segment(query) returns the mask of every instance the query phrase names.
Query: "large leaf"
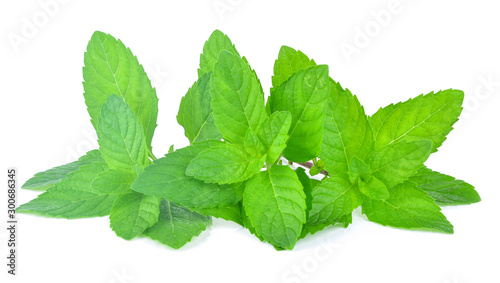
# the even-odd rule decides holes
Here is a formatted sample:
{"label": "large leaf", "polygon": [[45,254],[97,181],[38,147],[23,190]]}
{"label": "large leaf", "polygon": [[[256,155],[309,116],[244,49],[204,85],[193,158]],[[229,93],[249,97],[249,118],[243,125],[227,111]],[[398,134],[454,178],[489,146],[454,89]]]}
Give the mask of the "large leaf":
{"label": "large leaf", "polygon": [[419,188],[423,190],[436,201],[437,204],[442,205],[458,205],[475,203],[481,200],[479,194],[475,191],[473,186],[461,180],[458,180],[453,177],[433,171],[425,167],[423,167],[408,179],[417,184]]}
{"label": "large leaf", "polygon": [[160,199],[152,196],[148,196],[136,192],[132,192],[123,195],[116,200],[111,211],[110,220],[112,230],[119,236],[127,240],[129,240],[143,233],[144,230],[155,224],[158,220]]}
{"label": "large leaf", "polygon": [[98,150],[93,150],[88,152],[83,156],[76,161],[64,165],[58,166],[53,168],[36,174],[31,178],[23,184],[22,188],[25,189],[40,191],[44,191],[58,183],[69,175],[77,170],[82,166],[87,165],[94,163],[100,163],[104,162],[100,153]]}
{"label": "large leaf", "polygon": [[432,152],[436,151],[446,139],[446,135],[453,129],[452,126],[457,120],[462,110],[462,105],[464,94],[461,90],[450,89],[434,93],[432,92],[426,95],[421,95],[408,101],[390,105],[384,108],[379,109],[370,119],[375,138],[375,150],[379,149],[387,145],[403,140],[409,141],[426,139],[433,141]]}
{"label": "large leaf", "polygon": [[114,202],[118,198],[118,194],[113,194],[103,193],[93,189],[91,185],[95,178],[101,173],[107,171],[107,165],[104,163],[93,163],[93,164],[82,166],[77,170],[69,175],[65,178],[31,201],[18,207],[17,212],[29,213],[46,216],[72,219],[77,218],[104,216],[109,214]]}
{"label": "large leaf", "polygon": [[432,142],[428,140],[414,140],[416,141],[406,142],[404,141],[388,145],[375,152],[366,160],[372,172],[370,173],[379,180],[383,182],[388,188],[400,183],[406,180],[420,168],[430,155],[432,146]]}
{"label": "large leaf", "polygon": [[195,82],[186,95],[182,98],[177,118],[178,123],[183,126],[186,136],[191,143],[209,140],[220,140],[222,136],[216,126],[211,107],[211,98],[209,90],[211,73],[206,73]]}
{"label": "large leaf", "polygon": [[292,123],[289,132],[290,137],[287,146],[282,154],[288,159],[295,162],[304,162],[318,156],[321,146],[323,131],[323,124],[325,116],[325,110],[329,96],[329,87],[328,66],[324,65],[310,67],[299,71],[291,76],[288,80],[277,88],[273,89],[271,93],[270,109],[271,113],[278,111],[289,111],[292,115]]}
{"label": "large leaf", "polygon": [[217,126],[225,140],[234,143],[243,144],[248,128],[257,132],[258,127],[265,121],[266,115],[262,90],[260,83],[247,62],[238,56],[226,51],[222,51],[215,65],[210,84],[210,93],[212,97],[212,101],[213,115]]}
{"label": "large leaf", "polygon": [[151,83],[144,70],[130,50],[121,41],[116,39],[110,35],[100,32],[95,32],[88,44],[84,57],[85,65],[83,69],[83,81],[85,102],[93,124],[97,129],[97,122],[101,114],[101,107],[107,100],[110,95],[114,94],[122,97],[129,105],[133,112],[137,117],[142,127],[148,149],[151,151],[151,142],[156,126],[158,110],[158,100],[155,89],[151,85]]}
{"label": "large leaf", "polygon": [[99,138],[100,151],[110,168],[123,170],[140,172],[144,166],[149,163],[148,155],[145,138],[141,125],[129,106],[122,98],[115,95],[111,95],[103,106],[97,129],[97,134]]}
{"label": "large leaf", "polygon": [[390,197],[384,200],[375,200],[367,198],[363,204],[363,213],[367,216],[369,220],[380,224],[385,225],[402,228],[428,228],[448,233],[453,233],[453,227],[446,218],[440,211],[440,207],[434,203],[433,199],[427,195],[427,193],[420,189],[413,182],[407,181],[389,189]]}
{"label": "large leaf", "polygon": [[241,182],[246,180],[255,174],[260,171],[265,161],[265,156],[252,154],[247,152],[244,147],[237,145],[227,143],[223,143],[216,147],[210,148],[203,151],[191,161],[186,170],[186,175],[191,176],[208,183],[228,184]]}
{"label": "large leaf", "polygon": [[330,99],[326,111],[326,115],[324,123],[323,140],[320,156],[325,163],[325,169],[333,174],[338,172],[347,173],[350,161],[354,156],[362,160],[366,158],[373,146],[373,136],[371,128],[363,108],[356,97],[348,89],[344,90],[340,85],[331,80]]}
{"label": "large leaf", "polygon": [[240,183],[236,184],[222,185],[207,183],[185,174],[187,168],[192,159],[205,150],[222,144],[222,142],[210,141],[196,143],[168,154],[164,157],[156,160],[142,172],[133,184],[132,189],[138,192],[168,200],[192,209],[203,208],[210,208],[235,204],[241,200],[244,187]]}
{"label": "large leaf", "polygon": [[305,210],[306,210],[305,196],[302,186],[295,173],[291,168],[284,166],[274,165],[266,171],[261,172],[247,181],[243,199],[243,205],[247,215],[257,234],[270,243],[276,246],[286,249],[292,249],[301,233],[302,227],[306,220]]}

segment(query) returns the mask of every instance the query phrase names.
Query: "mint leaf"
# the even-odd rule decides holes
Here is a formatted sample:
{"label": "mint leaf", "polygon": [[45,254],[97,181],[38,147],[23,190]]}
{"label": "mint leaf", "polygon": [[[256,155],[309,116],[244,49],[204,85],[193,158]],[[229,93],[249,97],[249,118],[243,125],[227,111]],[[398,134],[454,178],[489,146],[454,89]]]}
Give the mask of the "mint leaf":
{"label": "mint leaf", "polygon": [[111,229],[120,237],[127,240],[131,240],[138,235],[142,234],[144,230],[155,224],[158,220],[160,199],[152,196],[148,196],[135,192],[130,192],[119,197],[114,204],[110,215]]}
{"label": "mint leaf", "polygon": [[349,178],[352,184],[357,183],[360,192],[369,197],[375,199],[386,199],[389,195],[386,185],[379,180],[375,177],[371,175],[371,171],[369,167],[363,161],[356,157],[353,157],[349,165]]}
{"label": "mint leaf", "polygon": [[210,208],[235,204],[241,200],[243,192],[244,186],[240,184],[220,185],[208,183],[196,179],[185,174],[186,169],[192,160],[202,152],[207,149],[219,146],[223,142],[211,141],[205,141],[180,149],[154,161],[154,163],[146,168],[133,183],[132,188],[135,191],[154,196],[162,199],[166,199],[191,209],[202,208]]}
{"label": "mint leaf", "polygon": [[325,116],[325,108],[328,100],[329,92],[329,87],[328,66],[324,65],[310,67],[299,71],[291,76],[288,80],[277,88],[272,90],[271,94],[270,109],[271,113],[278,111],[289,111],[292,115],[292,123],[289,132],[290,137],[287,146],[283,152],[283,154],[288,160],[296,162],[305,162],[319,155],[321,146],[323,131],[323,123]]}
{"label": "mint leaf", "polygon": [[285,148],[288,137],[288,132],[292,121],[291,114],[285,111],[274,112],[269,118],[267,118],[264,122],[259,129],[257,134],[264,146],[267,150],[267,156],[266,160],[268,164],[273,164],[280,157],[281,153]]}
{"label": "mint leaf", "polygon": [[243,226],[241,211],[241,203],[237,203],[239,204],[224,206],[209,208],[198,208],[192,209],[195,211],[203,215],[207,216],[211,216],[217,218],[223,219],[228,221],[232,221]]}
{"label": "mint leaf", "polygon": [[344,89],[337,83],[331,80],[330,100],[328,102],[324,124],[323,139],[320,156],[325,162],[325,169],[329,172],[340,172],[347,173],[351,158],[355,157],[364,160],[371,151],[373,142],[373,136],[371,128],[364,110],[356,96],[351,93],[348,89]]}
{"label": "mint leaf", "polygon": [[198,142],[208,140],[218,140],[222,139],[222,135],[215,125],[215,121],[213,115],[211,105],[211,98],[209,90],[210,84],[211,73],[206,73],[198,79],[188,91],[188,93],[182,98],[177,118],[179,124],[184,127],[186,137],[189,139],[190,143]]}
{"label": "mint leaf", "polygon": [[360,159],[356,157],[353,157],[349,165],[349,179],[351,183],[355,183],[359,180],[368,180],[370,176],[371,172],[370,168]]}
{"label": "mint leaf", "polygon": [[34,214],[52,217],[58,217],[70,219],[92,217],[104,216],[109,214],[113,204],[119,195],[112,194],[105,194],[95,190],[91,185],[94,179],[101,173],[107,170],[107,165],[104,163],[95,163],[82,166],[78,169],[40,195],[35,199],[18,207],[17,212]]}
{"label": "mint leaf", "polygon": [[406,180],[420,168],[430,155],[432,146],[432,142],[428,140],[414,140],[416,141],[406,142],[404,141],[388,145],[373,153],[367,160],[373,176],[384,183],[388,188],[392,187]]}
{"label": "mint leaf", "polygon": [[384,225],[402,228],[428,228],[447,233],[453,233],[453,227],[441,212],[439,206],[435,204],[433,199],[411,182],[407,181],[389,189],[390,197],[385,200],[375,200],[367,198],[363,204],[363,212],[368,218],[371,221]]}
{"label": "mint leaf", "polygon": [[267,171],[263,171],[257,174],[246,183],[246,187],[243,198],[243,205],[247,215],[257,234],[270,243],[276,246],[286,249],[292,249],[301,233],[302,227],[306,220],[305,212],[306,208],[305,197],[302,186],[295,173],[291,168],[277,165],[272,165]]}
{"label": "mint leaf", "polygon": [[198,76],[201,77],[205,74],[210,72],[214,70],[214,66],[218,59],[220,53],[225,50],[235,55],[240,56],[236,49],[227,35],[216,29],[205,43],[203,48],[203,52],[200,57],[200,69],[198,69]]}
{"label": "mint leaf", "polygon": [[163,199],[160,204],[160,211],[157,223],[144,231],[144,235],[150,238],[178,250],[180,248],[192,240],[192,238],[197,236],[206,229],[211,222],[210,217],[207,217],[171,202]]}
{"label": "mint leaf", "polygon": [[301,183],[304,192],[306,197],[305,202],[306,200],[306,219],[310,218],[309,217],[309,211],[311,210],[312,204],[312,188],[313,186],[311,181],[312,181],[306,173],[304,168],[300,167],[298,167],[295,171],[299,180]]}
{"label": "mint leaf", "polygon": [[379,149],[386,145],[394,143],[403,140],[409,141],[426,139],[433,141],[432,152],[436,151],[446,139],[446,135],[453,129],[452,126],[457,120],[462,110],[462,105],[464,94],[461,90],[450,89],[434,93],[432,92],[426,95],[422,95],[404,102],[382,108],[377,111],[370,119],[375,138],[375,150]]}
{"label": "mint leaf", "polygon": [[359,190],[356,184],[350,183],[348,174],[337,174],[335,176],[325,179],[318,185],[313,187],[312,192],[312,207],[309,214],[308,225],[326,224],[325,223],[333,224],[345,215],[349,214],[363,203],[364,197]]}
{"label": "mint leaf", "polygon": [[220,53],[217,62],[214,67],[214,71],[210,83],[210,93],[212,97],[211,105],[213,109],[213,115],[217,126],[225,140],[234,143],[243,144],[246,133],[248,129],[253,129],[256,133],[258,127],[263,123],[266,117],[262,88],[259,81],[247,62],[238,56],[225,50]]}
{"label": "mint leaf", "polygon": [[103,106],[100,117],[97,129],[97,134],[99,138],[100,151],[110,168],[131,171],[140,172],[145,165],[149,163],[147,147],[141,125],[128,104],[121,98],[115,95],[111,95]]}
{"label": "mint leaf", "polygon": [[316,64],[314,60],[310,59],[303,53],[290,47],[286,46],[282,46],[279,51],[278,58],[275,62],[274,67],[274,75],[272,78],[272,84],[274,88],[278,87],[284,82],[288,80],[292,75],[300,70],[304,69],[311,66],[315,66]]}
{"label": "mint leaf", "polygon": [[110,35],[97,31],[92,36],[84,56],[85,65],[83,69],[83,79],[84,93],[85,101],[93,124],[97,129],[97,122],[101,114],[101,108],[107,100],[110,95],[114,94],[123,97],[134,113],[137,117],[142,127],[149,152],[151,152],[151,142],[156,126],[158,110],[158,100],[155,89],[151,85],[151,83],[144,70],[130,50],[121,41],[116,39]]}
{"label": "mint leaf", "polygon": [[221,143],[219,146],[202,151],[198,156],[192,159],[186,170],[186,175],[191,176],[208,183],[216,183],[221,184],[236,183],[244,181],[260,171],[265,161],[266,156],[256,155],[252,155],[245,150],[242,146],[226,143]]}
{"label": "mint leaf", "polygon": [[442,206],[445,205],[458,205],[475,203],[481,200],[479,194],[475,191],[473,186],[461,180],[458,180],[450,176],[433,171],[425,167],[422,167],[413,175],[408,179],[412,182],[416,183],[420,189],[424,190],[428,195],[434,199],[436,203]]}
{"label": "mint leaf", "polygon": [[101,193],[106,194],[122,194],[130,192],[131,185],[133,181],[137,178],[136,174],[132,172],[112,169],[103,172],[96,176],[95,180],[92,182],[91,187],[95,190]]}
{"label": "mint leaf", "polygon": [[58,183],[69,175],[77,170],[82,166],[91,164],[97,162],[104,162],[100,153],[98,150],[94,150],[87,152],[85,156],[80,157],[78,161],[72,162],[64,165],[58,166],[53,168],[36,174],[31,178],[23,184],[22,188],[25,189],[40,191],[44,191]]}

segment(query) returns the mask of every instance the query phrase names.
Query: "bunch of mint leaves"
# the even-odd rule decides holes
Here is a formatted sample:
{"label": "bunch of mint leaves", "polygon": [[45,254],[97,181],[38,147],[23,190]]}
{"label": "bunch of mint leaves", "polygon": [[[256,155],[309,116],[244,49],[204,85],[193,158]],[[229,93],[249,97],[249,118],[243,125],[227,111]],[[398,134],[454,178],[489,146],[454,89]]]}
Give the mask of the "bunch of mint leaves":
{"label": "bunch of mint leaves", "polygon": [[151,142],[157,124],[158,98],[143,68],[131,51],[121,41],[101,32],[95,32],[88,45],[83,68],[85,102],[98,137],[99,149],[90,151],[77,161],[38,173],[23,185],[24,189],[45,191],[35,199],[19,207],[17,211],[52,217],[73,218],[109,216],[112,230],[120,237],[129,240],[142,235],[174,248],[180,248],[206,229],[214,217],[232,221],[248,229],[261,240],[269,243],[279,250],[293,248],[298,240],[332,225],[347,227],[352,221],[352,211],[359,207],[369,220],[387,226],[453,233],[453,227],[442,213],[440,206],[468,204],[480,201],[480,197],[470,184],[427,168],[424,163],[443,143],[462,110],[463,92],[452,89],[421,95],[407,101],[380,108],[373,116],[367,116],[357,97],[330,77],[328,65],[319,65],[300,51],[283,45],[275,62],[270,95],[265,104],[263,89],[255,72],[225,34],[216,29],[204,45],[197,79],[181,101],[177,121],[184,129],[191,145],[174,151],[172,146],[164,157],[156,159],[152,152]]}

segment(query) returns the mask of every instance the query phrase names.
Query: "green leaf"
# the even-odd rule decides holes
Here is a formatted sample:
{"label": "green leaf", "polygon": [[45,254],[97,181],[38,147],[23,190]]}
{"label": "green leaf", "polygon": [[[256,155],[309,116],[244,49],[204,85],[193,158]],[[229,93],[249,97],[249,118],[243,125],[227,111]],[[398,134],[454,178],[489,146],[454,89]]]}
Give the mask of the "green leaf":
{"label": "green leaf", "polygon": [[214,66],[216,63],[221,52],[225,50],[235,55],[240,56],[236,49],[227,35],[216,29],[205,43],[203,48],[203,52],[200,57],[200,69],[198,69],[198,76],[201,77],[205,74],[210,72],[214,70]]}
{"label": "green leaf", "polygon": [[435,204],[433,199],[427,195],[427,193],[420,189],[412,182],[407,181],[389,189],[390,197],[385,200],[373,200],[367,198],[363,204],[363,213],[367,216],[369,220],[386,226],[390,226],[402,228],[428,228],[448,233],[453,233],[453,227],[441,212],[439,206]]}
{"label": "green leaf", "polygon": [[326,111],[326,115],[324,123],[323,139],[320,156],[325,162],[325,169],[331,173],[340,172],[347,173],[349,168],[350,160],[354,157],[364,160],[371,151],[373,144],[373,137],[371,128],[364,110],[356,96],[351,93],[348,89],[344,90],[340,85],[332,80],[330,80],[331,84],[330,97]]}
{"label": "green leaf", "polygon": [[100,153],[98,150],[93,150],[88,152],[83,156],[78,159],[78,161],[72,162],[64,165],[58,166],[53,168],[36,174],[31,178],[23,184],[22,188],[25,189],[40,191],[44,191],[58,183],[69,175],[77,170],[82,166],[87,165],[98,162],[104,162]]}
{"label": "green leaf", "polygon": [[211,216],[216,218],[223,219],[228,221],[232,221],[243,226],[241,211],[241,203],[237,203],[239,204],[224,206],[209,208],[198,208],[192,209],[195,211],[203,215],[207,216]]}
{"label": "green leaf", "polygon": [[155,224],[158,220],[160,199],[152,196],[148,196],[135,192],[130,192],[119,197],[114,204],[110,215],[111,229],[120,237],[127,240],[131,240],[138,235],[142,234],[144,230]]}
{"label": "green leaf", "polygon": [[211,98],[209,90],[210,84],[211,73],[206,73],[195,82],[186,95],[182,98],[177,118],[178,123],[185,129],[185,136],[189,139],[190,143],[198,142],[208,140],[218,140],[222,139],[222,135],[215,125],[215,121],[213,115],[211,105]]}
{"label": "green leaf", "polygon": [[476,203],[481,200],[479,194],[475,191],[473,186],[461,180],[458,180],[450,176],[433,171],[425,167],[423,167],[418,170],[416,174],[412,175],[409,180],[417,184],[419,188],[425,191],[428,195],[434,199],[436,203],[442,206],[445,205],[458,205]]}
{"label": "green leaf", "polygon": [[223,142],[211,141],[206,141],[197,143],[168,154],[164,157],[156,160],[142,172],[134,182],[131,188],[135,191],[154,196],[162,199],[166,199],[191,209],[202,208],[210,208],[235,204],[241,200],[244,188],[241,183],[225,185],[220,185],[203,182],[185,174],[186,169],[191,161],[202,152],[207,149],[219,146]]}
{"label": "green leaf", "polygon": [[278,87],[280,85],[284,82],[288,80],[292,75],[300,70],[304,69],[311,66],[315,66],[316,64],[313,60],[308,58],[305,54],[300,51],[294,49],[287,46],[282,46],[279,51],[278,58],[275,62],[274,67],[274,75],[272,78],[272,84],[274,88]]}
{"label": "green leaf", "polygon": [[210,93],[212,97],[211,105],[213,109],[213,115],[217,126],[225,140],[234,143],[243,144],[248,129],[253,129],[256,133],[258,128],[264,121],[266,117],[262,88],[255,74],[247,63],[242,58],[227,51],[222,51],[215,65],[210,84]]}
{"label": "green leaf", "polygon": [[83,69],[83,81],[85,102],[93,124],[97,130],[97,122],[101,114],[101,108],[107,100],[110,95],[114,94],[123,97],[139,120],[143,130],[148,150],[151,151],[151,142],[156,126],[158,110],[158,100],[155,89],[151,85],[151,83],[144,70],[130,50],[121,41],[116,39],[110,35],[97,31],[92,36],[84,56],[85,65]]}
{"label": "green leaf", "polygon": [[111,95],[103,106],[97,129],[97,134],[99,138],[100,151],[110,168],[131,171],[140,172],[144,166],[149,163],[147,147],[141,125],[129,106],[123,99],[115,95]]}
{"label": "green leaf", "polygon": [[280,157],[281,153],[285,148],[288,137],[288,132],[292,121],[291,114],[286,111],[274,112],[269,118],[268,117],[259,129],[257,134],[264,146],[267,150],[267,156],[266,160],[268,164],[273,164]]}
{"label": "green leaf", "polygon": [[207,149],[203,151],[191,161],[186,170],[186,175],[191,176],[208,183],[216,183],[221,184],[236,183],[244,181],[260,171],[265,161],[266,156],[248,154],[242,146],[227,143],[223,143],[216,147]]}
{"label": "green leaf", "polygon": [[179,249],[201,233],[208,227],[211,222],[211,219],[196,212],[193,212],[186,208],[163,199],[160,204],[160,212],[157,223],[144,231],[144,235],[150,238],[175,249]]}
{"label": "green leaf", "polygon": [[377,177],[370,176],[369,177],[366,181],[360,180],[358,183],[359,189],[362,193],[370,198],[379,200],[388,198],[389,196],[389,192],[385,184],[376,178]]}
{"label": "green leaf", "polygon": [[90,217],[95,217],[108,215],[118,195],[114,194],[104,194],[92,188],[91,185],[95,178],[101,173],[107,170],[107,165],[104,163],[95,163],[82,166],[78,169],[37,197],[29,202],[18,207],[17,212],[25,213],[29,213],[51,217],[58,217],[70,219]]}
{"label": "green leaf", "polygon": [[349,165],[349,179],[351,183],[356,183],[359,179],[364,180],[368,180],[370,176],[371,172],[369,167],[360,159],[356,157],[353,157]]}
{"label": "green leaf", "polygon": [[376,151],[367,159],[367,163],[372,171],[372,175],[385,184],[389,188],[394,186],[406,180],[420,168],[430,155],[432,146],[432,142],[428,140],[414,140],[416,141],[406,142],[404,141],[391,144]]}
{"label": "green leaf", "polygon": [[118,170],[114,169],[110,169],[103,172],[96,176],[95,180],[92,182],[91,187],[95,190],[101,193],[106,194],[122,194],[130,192],[133,181],[137,178],[137,174],[133,172]]}
{"label": "green leaf", "polygon": [[302,227],[306,220],[305,209],[306,211],[305,195],[301,184],[294,171],[290,168],[286,166],[273,165],[266,171],[261,172],[247,181],[243,199],[243,203],[246,213],[258,235],[273,245],[286,249],[292,249],[300,236]]}
{"label": "green leaf", "polygon": [[457,120],[462,110],[462,105],[464,93],[459,90],[449,89],[435,93],[432,92],[426,95],[421,95],[415,98],[394,105],[392,104],[384,108],[379,109],[370,119],[371,124],[374,132],[375,142],[375,149],[377,150],[387,145],[403,140],[409,141],[426,139],[433,141],[432,152],[436,151],[446,139],[446,135],[453,129],[452,126]]}
{"label": "green leaf", "polygon": [[306,200],[306,219],[310,218],[309,217],[309,211],[311,210],[312,204],[312,185],[311,180],[307,174],[306,173],[304,168],[300,167],[298,167],[295,171],[296,174],[298,178],[301,183],[306,197],[305,202]]}
{"label": "green leaf", "polygon": [[296,162],[304,162],[318,156],[321,146],[323,131],[323,124],[325,116],[325,110],[329,95],[329,87],[328,66],[324,65],[320,65],[304,69],[292,75],[289,80],[282,84],[277,88],[272,90],[271,95],[270,107],[271,113],[278,111],[289,111],[292,115],[292,123],[289,132],[289,140],[283,154],[288,160]]}
{"label": "green leaf", "polygon": [[347,174],[339,174],[326,179],[312,189],[312,207],[309,216],[308,223],[316,225],[326,223],[334,224],[336,222],[345,215],[350,213],[363,203],[364,197],[358,189],[356,184],[351,183]]}

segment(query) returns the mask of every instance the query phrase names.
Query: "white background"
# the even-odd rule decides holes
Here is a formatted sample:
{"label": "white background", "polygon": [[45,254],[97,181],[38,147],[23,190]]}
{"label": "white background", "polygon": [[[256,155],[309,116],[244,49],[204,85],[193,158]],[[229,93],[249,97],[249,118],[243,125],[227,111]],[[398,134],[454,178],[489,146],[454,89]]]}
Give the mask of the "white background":
{"label": "white background", "polygon": [[[408,0],[322,1],[252,1],[248,0],[162,1],[3,1],[0,5],[0,32],[1,168],[17,167],[19,185],[35,173],[74,160],[88,150],[96,147],[95,135],[84,105],[82,79],[83,55],[88,41],[95,30],[103,31],[121,39],[138,56],[156,87],[159,100],[158,126],[153,142],[154,152],[158,157],[167,152],[170,145],[180,148],[188,143],[175,119],[180,99],[197,77],[197,68],[203,44],[215,28],[227,33],[258,74],[266,91],[270,88],[274,60],[282,44],[301,50],[318,62],[330,65],[330,75],[358,96],[369,115],[382,106],[440,89],[457,88],[466,92],[466,103],[463,115],[438,152],[432,155],[427,164],[432,169],[464,179],[475,186],[484,201],[475,205],[443,208],[444,213],[455,226],[455,235],[393,229],[370,223],[357,209],[352,225],[346,230],[338,228],[328,229],[298,243],[293,251],[277,252],[270,245],[262,243],[235,224],[216,219],[209,230],[180,250],[174,250],[147,239],[126,241],[113,235],[107,218],[68,220],[19,215],[18,277],[7,276],[5,263],[7,234],[3,223],[0,232],[1,282],[257,282],[416,282],[437,283],[500,282],[500,249],[498,217],[500,161],[499,141],[500,77],[500,6],[497,1],[412,1]],[[24,203],[36,197],[37,192],[19,191],[18,202]],[[0,219],[6,218],[6,192],[0,194]],[[349,46],[353,54],[346,53],[342,46]],[[47,9],[43,3],[57,3]]]}

